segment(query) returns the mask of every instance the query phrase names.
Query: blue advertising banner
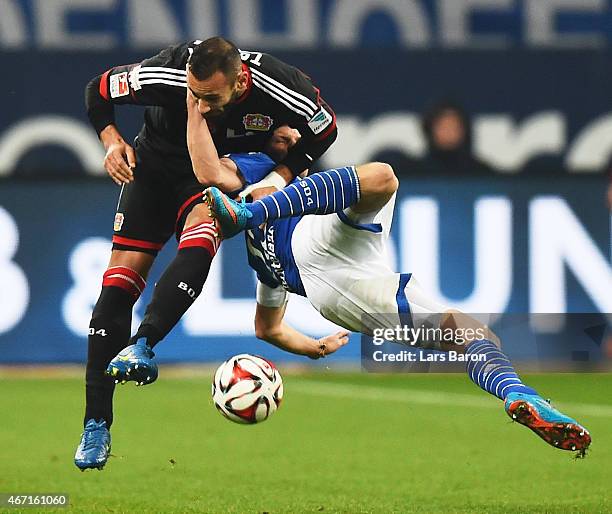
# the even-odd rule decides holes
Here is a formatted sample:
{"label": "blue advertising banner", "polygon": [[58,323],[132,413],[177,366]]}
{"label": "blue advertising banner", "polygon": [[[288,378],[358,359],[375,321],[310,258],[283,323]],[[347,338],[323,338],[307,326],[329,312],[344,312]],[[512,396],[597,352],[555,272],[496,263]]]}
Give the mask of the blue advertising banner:
{"label": "blue advertising banner", "polygon": [[[586,312],[612,313],[612,264],[610,217],[603,203],[604,179],[567,177],[556,180],[480,179],[402,180],[389,249],[389,260],[395,269],[413,273],[422,285],[438,301],[471,313]],[[99,293],[102,275],[108,260],[117,188],[108,182],[86,179],[62,182],[4,181],[0,186],[0,284],[0,363],[54,362],[83,362],[86,352],[86,337],[91,311]],[[242,351],[260,353],[282,361],[299,359],[256,340],[253,336],[254,293],[255,283],[253,272],[247,268],[242,239],[236,238],[223,244],[203,293],[166,341],[158,346],[158,356],[165,361],[214,361]],[[303,298],[291,298],[287,321],[298,329],[313,335],[331,333],[333,326],[321,318]],[[136,306],[135,326],[139,322],[156,280],[175,250],[175,242],[169,242],[149,278],[147,292]],[[335,356],[336,362],[358,362],[360,352],[358,338]],[[516,359],[530,357],[525,347],[508,341],[505,348]]]}

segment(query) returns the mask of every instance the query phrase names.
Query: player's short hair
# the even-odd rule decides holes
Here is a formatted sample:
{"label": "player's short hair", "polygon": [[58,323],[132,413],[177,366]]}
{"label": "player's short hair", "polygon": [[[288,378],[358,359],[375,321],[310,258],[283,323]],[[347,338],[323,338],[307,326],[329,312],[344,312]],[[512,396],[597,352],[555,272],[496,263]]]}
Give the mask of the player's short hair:
{"label": "player's short hair", "polygon": [[241,63],[240,52],[234,43],[221,37],[212,37],[205,40],[195,47],[189,61],[190,71],[197,80],[205,80],[209,78],[218,71],[222,72],[225,76],[232,78],[238,74],[241,68]]}

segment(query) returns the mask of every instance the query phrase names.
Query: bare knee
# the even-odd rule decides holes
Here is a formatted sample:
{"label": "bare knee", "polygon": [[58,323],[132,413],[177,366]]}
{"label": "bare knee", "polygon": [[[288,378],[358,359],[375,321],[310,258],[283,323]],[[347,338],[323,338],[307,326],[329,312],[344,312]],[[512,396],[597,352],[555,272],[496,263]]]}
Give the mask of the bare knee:
{"label": "bare knee", "polygon": [[379,189],[380,194],[387,194],[391,195],[395,193],[399,186],[399,181],[396,176],[394,172],[393,167],[386,163],[378,162],[374,163],[377,167],[377,173],[380,178],[380,191]]}
{"label": "bare knee", "polygon": [[198,224],[212,221],[209,210],[206,204],[202,203],[194,206],[187,216],[185,222],[183,230]]}
{"label": "bare knee", "polygon": [[356,170],[359,178],[361,189],[376,194],[383,194],[385,193],[392,194],[397,191],[399,184],[398,180],[391,165],[381,162],[371,162],[357,167]]}
{"label": "bare knee", "polygon": [[486,325],[474,318],[455,309],[449,309],[442,317],[440,325],[442,329],[451,329],[461,340],[458,344],[466,346],[472,342],[478,340],[486,339],[492,342],[499,348],[501,348],[501,342],[498,336]]}
{"label": "bare knee", "polygon": [[379,207],[385,204],[395,193],[399,186],[399,182],[395,174],[393,169],[389,164],[380,162],[373,162],[364,165],[358,166],[356,170],[359,179],[362,203],[367,203],[362,207],[366,208]]}
{"label": "bare knee", "polygon": [[112,251],[108,267],[112,267],[123,266],[128,268],[139,274],[145,280],[154,261],[155,257],[154,255],[148,253],[136,251],[120,250],[116,249]]}

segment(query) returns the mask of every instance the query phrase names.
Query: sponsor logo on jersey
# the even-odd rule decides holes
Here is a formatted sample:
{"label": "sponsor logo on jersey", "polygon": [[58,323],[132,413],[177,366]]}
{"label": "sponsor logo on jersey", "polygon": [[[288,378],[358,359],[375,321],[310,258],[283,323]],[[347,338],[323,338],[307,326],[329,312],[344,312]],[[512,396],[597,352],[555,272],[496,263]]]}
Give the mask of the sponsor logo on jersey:
{"label": "sponsor logo on jersey", "polygon": [[125,96],[129,94],[128,74],[126,71],[121,73],[115,74],[110,76],[110,92],[111,98],[115,98]]}
{"label": "sponsor logo on jersey", "polygon": [[114,231],[118,233],[121,229],[124,221],[124,217],[123,213],[118,212],[115,214],[114,223]]}
{"label": "sponsor logo on jersey", "polygon": [[292,291],[287,282],[284,270],[276,254],[275,243],[275,233],[274,226],[270,226],[265,224],[260,238],[256,236],[252,230],[247,231],[248,236],[247,241],[247,248],[250,254],[259,260],[268,272],[272,274],[285,290]]}
{"label": "sponsor logo on jersey", "polygon": [[308,122],[308,125],[314,134],[318,134],[328,127],[333,120],[332,115],[328,112],[322,107],[321,107],[320,111],[313,116]]}
{"label": "sponsor logo on jersey", "polygon": [[264,131],[268,131],[272,127],[273,123],[273,119],[269,116],[261,114],[246,114],[243,118],[243,124],[246,130]]}

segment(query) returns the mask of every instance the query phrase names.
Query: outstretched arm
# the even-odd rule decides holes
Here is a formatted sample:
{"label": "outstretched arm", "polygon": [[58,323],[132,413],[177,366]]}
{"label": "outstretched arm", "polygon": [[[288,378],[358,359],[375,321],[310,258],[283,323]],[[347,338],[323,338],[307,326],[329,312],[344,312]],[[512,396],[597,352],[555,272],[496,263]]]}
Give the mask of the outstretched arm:
{"label": "outstretched arm", "polygon": [[348,343],[349,331],[342,330],[320,339],[315,339],[305,335],[285,323],[283,319],[287,303],[283,300],[281,306],[266,306],[261,303],[261,289],[272,289],[260,283],[258,287],[258,300],[255,319],[255,332],[257,337],[291,353],[307,356],[312,359],[317,359],[329,355]]}
{"label": "outstretched arm", "polygon": [[225,192],[235,191],[243,186],[243,182],[236,165],[231,159],[219,157],[206,121],[198,110],[197,100],[188,88],[186,101],[188,114],[187,131],[187,142],[193,170],[199,182],[205,187],[214,186]]}

